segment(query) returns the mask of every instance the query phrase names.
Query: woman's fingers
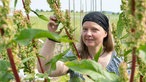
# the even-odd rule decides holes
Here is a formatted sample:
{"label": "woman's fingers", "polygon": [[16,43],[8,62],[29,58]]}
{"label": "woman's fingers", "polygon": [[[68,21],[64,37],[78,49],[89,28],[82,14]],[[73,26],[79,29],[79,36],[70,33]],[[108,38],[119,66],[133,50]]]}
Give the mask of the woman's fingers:
{"label": "woman's fingers", "polygon": [[52,15],[54,16],[50,16],[50,20],[52,20],[56,22],[57,20],[56,16]]}
{"label": "woman's fingers", "polygon": [[56,22],[52,21],[51,20],[48,24],[48,30],[52,32],[55,32],[57,30],[58,24]]}
{"label": "woman's fingers", "polygon": [[52,32],[55,32],[56,31],[58,26],[57,21],[57,20],[56,16],[52,15],[54,16],[50,16],[50,20],[48,24],[48,30]]}
{"label": "woman's fingers", "polygon": [[58,25],[56,16],[50,16],[50,20],[48,24],[48,30],[52,32],[54,32],[60,34],[62,30],[61,30],[58,32],[55,31],[58,29]]}

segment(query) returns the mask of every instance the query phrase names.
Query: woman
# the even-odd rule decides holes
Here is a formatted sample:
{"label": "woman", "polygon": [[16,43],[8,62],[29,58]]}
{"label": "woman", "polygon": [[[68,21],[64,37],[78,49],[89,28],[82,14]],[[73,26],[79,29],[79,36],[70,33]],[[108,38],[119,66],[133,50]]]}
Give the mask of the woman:
{"label": "woman", "polygon": [[[115,54],[112,38],[111,31],[110,31],[108,18],[103,14],[100,12],[91,12],[87,14],[86,14],[83,19],[82,24],[81,40],[80,45],[80,50],[79,48],[80,55],[82,59],[93,59],[97,52],[102,48],[102,53],[101,53],[99,58],[97,62],[101,64],[103,68],[107,69],[107,71],[116,73],[117,74],[119,73],[118,68],[120,62],[121,62],[119,58],[117,57],[116,56],[116,52]],[[47,66],[44,64],[48,61],[53,57],[53,53],[55,45],[55,42],[51,40],[47,39],[40,53],[40,54],[46,58],[46,59],[41,58],[41,63],[44,70],[46,71],[49,69],[49,65]],[[56,70],[49,76],[57,76],[65,74],[70,71],[68,67],[64,65],[64,63],[60,61],[59,60],[56,64]],[[52,32],[55,32],[57,29],[58,24],[56,23],[57,19],[53,16],[51,18],[50,16],[50,21],[48,25],[48,29]],[[40,73],[41,71],[39,66],[38,64],[38,69]],[[72,70],[71,72],[73,72]]]}

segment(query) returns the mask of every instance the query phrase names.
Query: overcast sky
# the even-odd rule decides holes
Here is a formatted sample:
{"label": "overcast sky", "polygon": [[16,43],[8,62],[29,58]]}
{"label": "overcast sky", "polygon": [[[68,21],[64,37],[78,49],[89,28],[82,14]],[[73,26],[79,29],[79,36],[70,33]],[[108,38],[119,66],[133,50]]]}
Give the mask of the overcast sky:
{"label": "overcast sky", "polygon": [[[96,1],[94,0],[60,0],[61,2],[61,8],[62,10],[69,9],[69,1],[70,1],[70,8],[71,10],[75,9],[75,11],[81,11],[79,10],[89,11],[94,10],[92,9],[99,11],[101,10],[101,4],[100,6],[101,0],[96,0]],[[120,12],[120,10],[121,0],[102,0],[102,10],[105,11]],[[47,2],[47,0],[31,0],[31,8],[34,10],[39,9],[39,10],[41,9],[46,10],[50,10],[49,6]],[[17,6],[16,6],[17,8],[15,9],[23,9],[22,0],[18,0]],[[14,0],[11,0],[10,8],[11,6],[12,10],[14,5]],[[73,4],[74,3],[76,4]]]}

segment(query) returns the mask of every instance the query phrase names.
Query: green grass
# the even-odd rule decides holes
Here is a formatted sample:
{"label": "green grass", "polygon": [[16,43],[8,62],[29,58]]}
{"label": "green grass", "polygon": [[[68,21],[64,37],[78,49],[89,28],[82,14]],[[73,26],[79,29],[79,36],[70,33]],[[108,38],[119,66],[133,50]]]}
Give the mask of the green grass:
{"label": "green grass", "polygon": [[32,28],[40,29],[45,30],[47,30],[47,23],[49,23],[43,20],[41,20],[37,17],[31,17],[31,20]]}

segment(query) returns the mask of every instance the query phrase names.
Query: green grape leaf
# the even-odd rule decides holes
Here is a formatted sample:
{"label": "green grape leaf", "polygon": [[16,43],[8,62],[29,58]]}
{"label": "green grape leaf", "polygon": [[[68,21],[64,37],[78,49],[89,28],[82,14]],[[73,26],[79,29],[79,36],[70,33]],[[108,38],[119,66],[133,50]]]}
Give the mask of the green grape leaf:
{"label": "green grape leaf", "polygon": [[121,38],[123,30],[124,30],[124,25],[125,25],[122,19],[123,19],[122,16],[123,18],[123,14],[122,12],[119,16],[119,19],[117,25],[116,34],[118,38]]}
{"label": "green grape leaf", "polygon": [[129,50],[125,50],[124,52],[124,56],[126,56],[131,52],[133,51],[130,49]]}
{"label": "green grape leaf", "polygon": [[43,15],[38,15],[39,18],[46,21],[49,21],[48,18]]}
{"label": "green grape leaf", "polygon": [[48,81],[46,82],[50,82],[50,80],[48,76],[48,73],[38,73],[36,74],[37,78],[46,78],[44,79]]}
{"label": "green grape leaf", "polygon": [[68,82],[84,82],[84,80],[83,80],[79,77],[75,77],[71,78]]}
{"label": "green grape leaf", "polygon": [[89,75],[87,76],[91,77],[92,80],[96,82],[100,82],[98,81],[103,82],[107,81],[110,82],[116,82],[118,80],[118,76],[116,74],[110,73],[105,70],[103,70],[103,69],[100,64],[99,64],[96,62],[92,60],[82,60],[80,61],[76,60],[74,61],[70,61],[65,63],[70,69],[82,74]]}
{"label": "green grape leaf", "polygon": [[38,13],[33,10],[30,10],[34,13],[41,19],[48,22],[49,21],[48,18],[43,15],[39,15]]}
{"label": "green grape leaf", "polygon": [[67,50],[66,50],[62,53],[60,53],[60,54],[53,57],[50,61],[46,63],[46,65],[50,65],[51,68],[48,72],[49,74],[54,70],[56,69],[56,62],[62,58],[69,50],[68,48]]}
{"label": "green grape leaf", "polygon": [[15,0],[14,4],[14,8],[16,8],[16,7],[18,0]]}
{"label": "green grape leaf", "polygon": [[124,35],[119,39],[124,39],[128,37],[130,35],[128,33]]}
{"label": "green grape leaf", "polygon": [[146,42],[145,44],[140,46],[138,50],[139,52],[139,56],[146,65]]}
{"label": "green grape leaf", "polygon": [[13,79],[14,79],[14,77],[12,73],[13,72],[9,72],[11,71],[7,69],[10,68],[10,63],[9,62],[4,60],[0,60],[0,82],[8,82]]}
{"label": "green grape leaf", "polygon": [[0,52],[4,52],[2,51],[4,50],[6,45],[4,44],[0,44]]}
{"label": "green grape leaf", "polygon": [[99,61],[98,60],[101,54],[102,48],[101,46],[100,49],[96,54],[94,58],[95,61]]}
{"label": "green grape leaf", "polygon": [[20,33],[16,35],[14,41],[15,41],[20,44],[26,45],[30,44],[28,43],[34,39],[43,38],[47,37],[45,38],[49,38],[57,42],[72,42],[72,40],[70,40],[66,37],[62,37],[58,35],[58,34],[43,30],[37,29],[33,29],[27,28],[29,29],[25,29],[20,32]]}
{"label": "green grape leaf", "polygon": [[24,63],[30,60],[30,59],[34,59],[36,57],[31,57],[33,56],[26,58],[22,60],[22,63]]}
{"label": "green grape leaf", "polygon": [[67,61],[71,61],[77,59],[76,55],[74,55],[72,51],[68,51],[61,59],[61,61],[66,62]]}
{"label": "green grape leaf", "polygon": [[33,80],[35,77],[36,76],[32,73],[30,74],[26,74],[25,80]]}

